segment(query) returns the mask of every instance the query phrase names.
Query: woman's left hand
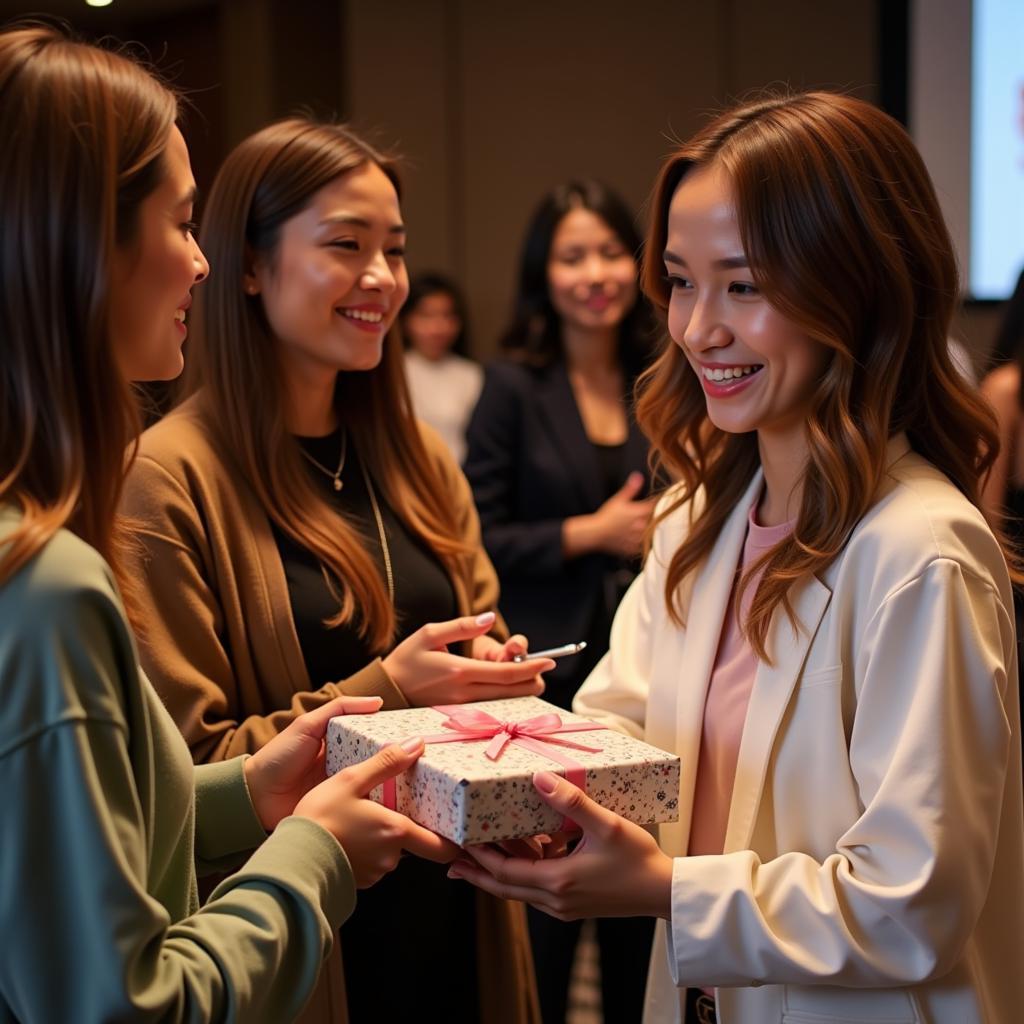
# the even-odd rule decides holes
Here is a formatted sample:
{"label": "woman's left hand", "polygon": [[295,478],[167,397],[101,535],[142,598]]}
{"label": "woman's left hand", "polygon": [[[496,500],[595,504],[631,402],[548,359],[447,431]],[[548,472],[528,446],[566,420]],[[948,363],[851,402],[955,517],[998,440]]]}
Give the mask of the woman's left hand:
{"label": "woman's left hand", "polygon": [[513,857],[495,846],[470,847],[449,869],[449,877],[462,878],[500,898],[523,901],[565,922],[587,917],[641,916],[671,918],[672,859],[662,852],[649,832],[595,803],[579,789],[551,772],[535,773],[534,785],[549,805],[578,823],[584,836],[570,854],[552,859]]}
{"label": "woman's left hand", "polygon": [[261,823],[267,832],[272,831],[281,820],[290,815],[301,798],[312,788],[325,779],[325,734],[330,719],[341,715],[374,713],[381,708],[381,698],[344,696],[333,700],[295,719],[281,732],[245,761],[243,771],[252,802]]}

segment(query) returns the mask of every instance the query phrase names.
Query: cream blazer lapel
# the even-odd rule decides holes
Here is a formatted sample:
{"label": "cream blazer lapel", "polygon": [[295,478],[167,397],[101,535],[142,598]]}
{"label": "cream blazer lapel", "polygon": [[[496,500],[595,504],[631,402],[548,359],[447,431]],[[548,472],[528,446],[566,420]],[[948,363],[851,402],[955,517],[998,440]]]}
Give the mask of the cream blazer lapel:
{"label": "cream blazer lapel", "polygon": [[[816,576],[801,584],[791,600],[798,626],[795,630],[788,617],[780,610],[774,616],[768,639],[768,649],[774,664],[759,663],[746,717],[739,754],[724,848],[724,852],[747,849],[751,844],[757,812],[764,790],[764,783],[770,757],[780,725],[791,700],[812,643],[831,599],[831,590]],[[905,435],[900,434],[890,440],[887,449],[887,465],[891,467],[911,450]]]}
{"label": "cream blazer lapel", "polygon": [[685,597],[686,628],[669,632],[664,650],[656,657],[659,673],[671,673],[675,678],[655,681],[651,693],[668,692],[676,694],[674,749],[681,758],[682,770],[678,823],[661,826],[660,838],[665,851],[673,856],[684,856],[687,851],[707,691],[746,534],[748,512],[763,484],[763,476],[759,469],[727,520],[709,556],[694,578],[692,588]]}
{"label": "cream blazer lapel", "polygon": [[800,585],[791,602],[796,619],[796,629],[782,609],[774,613],[768,639],[768,652],[774,664],[759,663],[747,710],[738,758],[724,846],[724,853],[750,848],[757,811],[764,791],[765,777],[776,736],[803,669],[809,650],[831,598],[831,591],[815,577]]}

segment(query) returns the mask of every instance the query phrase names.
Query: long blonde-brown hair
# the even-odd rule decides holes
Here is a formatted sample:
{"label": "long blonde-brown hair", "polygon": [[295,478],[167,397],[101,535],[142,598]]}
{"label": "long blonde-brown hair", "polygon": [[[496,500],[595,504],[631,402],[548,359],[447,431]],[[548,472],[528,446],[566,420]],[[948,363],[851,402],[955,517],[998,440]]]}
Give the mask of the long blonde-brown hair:
{"label": "long blonde-brown hair", "polygon": [[[346,127],[295,117],[274,123],[245,140],[229,154],[215,180],[203,218],[201,242],[215,272],[199,297],[189,350],[185,395],[196,394],[217,438],[278,529],[319,558],[329,585],[339,597],[339,610],[327,625],[352,624],[377,651],[388,648],[395,632],[395,614],[378,571],[359,531],[326,502],[312,480],[286,424],[279,343],[271,332],[259,299],[245,295],[242,281],[255,255],[273,265],[282,225],[309,205],[317,191],[341,176],[372,162],[399,188],[393,164]],[[397,515],[437,554],[453,577],[464,574],[459,561],[470,554],[461,540],[450,495],[432,467],[411,410],[403,368],[401,344],[392,330],[385,339],[382,362],[368,374],[338,374],[334,400],[340,417],[375,482]]]}
{"label": "long blonde-brown hair", "polygon": [[[662,260],[666,242],[668,206],[689,169],[718,164],[731,180],[741,237],[754,280],[772,306],[832,352],[807,418],[808,459],[804,473],[802,502],[792,537],[776,546],[745,575],[741,587],[764,568],[744,629],[758,657],[769,661],[766,640],[773,613],[781,606],[791,618],[790,589],[798,581],[824,570],[842,549],[851,530],[876,500],[886,467],[887,442],[894,434],[905,431],[913,448],[945,473],[973,504],[979,505],[980,483],[995,458],[998,443],[994,415],[965,382],[948,357],[948,336],[958,294],[958,274],[953,248],[930,178],[907,133],[895,120],[865,102],[842,95],[816,92],[760,99],[720,115],[669,158],[656,183],[642,279],[645,292],[664,312],[670,300]],[[670,561],[665,597],[671,616],[682,625],[681,583],[703,562],[760,464],[756,434],[726,434],[709,421],[702,387],[679,348],[670,342],[639,383],[638,419],[670,473],[682,482],[677,496],[658,521],[702,492],[702,501],[687,536]]]}
{"label": "long blonde-brown hair", "polygon": [[128,383],[122,378],[110,334],[110,272],[116,247],[133,243],[139,203],[161,183],[164,151],[178,113],[177,97],[130,58],[72,40],[54,27],[34,25],[0,32],[0,138],[5,140],[0,166],[0,311],[4,339],[0,370],[0,504],[16,508],[23,515],[0,560],[0,584],[21,568],[64,526],[101,552],[125,586],[121,553],[125,542],[116,515],[128,454],[138,435],[137,408]]}

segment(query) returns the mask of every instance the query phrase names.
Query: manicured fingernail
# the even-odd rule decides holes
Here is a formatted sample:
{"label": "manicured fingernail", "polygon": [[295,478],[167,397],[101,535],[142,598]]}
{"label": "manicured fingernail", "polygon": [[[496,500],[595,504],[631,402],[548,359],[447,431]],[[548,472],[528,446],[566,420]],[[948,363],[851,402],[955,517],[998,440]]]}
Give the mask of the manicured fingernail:
{"label": "manicured fingernail", "polygon": [[491,624],[495,619],[495,613],[491,611],[489,612],[484,612],[477,616],[475,620],[476,624],[482,626]]}
{"label": "manicured fingernail", "polygon": [[411,736],[401,742],[400,746],[405,751],[409,753],[413,753],[418,751],[422,745],[423,742],[421,736]]}
{"label": "manicured fingernail", "polygon": [[540,771],[533,774],[533,782],[536,788],[543,793],[550,794],[554,792],[558,784],[558,777],[553,773],[546,771]]}
{"label": "manicured fingernail", "polygon": [[447,873],[447,877],[454,880],[463,879],[463,876],[459,870],[454,867],[450,867]]}

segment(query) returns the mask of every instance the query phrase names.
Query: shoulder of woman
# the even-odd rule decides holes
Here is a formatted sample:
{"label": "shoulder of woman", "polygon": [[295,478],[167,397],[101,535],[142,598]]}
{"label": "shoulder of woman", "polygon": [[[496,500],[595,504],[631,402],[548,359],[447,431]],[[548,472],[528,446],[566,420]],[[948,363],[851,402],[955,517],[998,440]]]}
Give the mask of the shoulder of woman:
{"label": "shoulder of woman", "polygon": [[138,471],[139,464],[154,464],[175,478],[182,478],[190,472],[206,466],[221,467],[223,460],[219,454],[198,406],[194,400],[190,400],[165,416],[142,434],[139,443],[136,462],[129,472],[129,478]]}
{"label": "shoulder of woman", "polygon": [[700,488],[692,497],[686,498],[684,484],[677,482],[671,485],[658,496],[655,506],[655,518],[657,522],[653,536],[652,549],[660,556],[670,556],[680,544],[690,529],[695,518],[703,507],[705,493]]}
{"label": "shoulder of woman", "polygon": [[451,358],[456,361],[453,364],[459,374],[465,379],[474,383],[482,381],[484,373],[483,367],[477,362],[463,356],[453,355]]}
{"label": "shoulder of woman", "polygon": [[26,565],[0,588],[0,619],[8,630],[16,632],[18,622],[51,636],[76,632],[87,610],[90,617],[95,618],[97,614],[115,628],[127,630],[126,619],[113,572],[99,552],[67,529],[58,531]]}
{"label": "shoulder of woman", "polygon": [[0,691],[5,695],[0,714],[0,754],[44,730],[86,718],[124,725],[123,696],[116,679],[138,674],[133,640],[111,569],[96,550],[66,530],[61,530],[10,580],[0,587],[0,618],[4,633],[0,646]]}
{"label": "shoulder of woman", "polygon": [[447,444],[433,427],[418,419],[417,424],[430,467],[441,481],[445,492],[460,515],[464,515],[473,505],[472,493],[467,479]]}
{"label": "shoulder of woman", "polygon": [[983,379],[979,387],[980,392],[993,406],[1000,415],[1016,410],[1020,404],[1021,372],[1019,365],[1015,362],[1008,362],[990,371]]}
{"label": "shoulder of woman", "polygon": [[1009,586],[1004,554],[980,510],[934,465],[912,450],[898,460],[888,471],[886,483],[878,500],[854,528],[838,562],[866,565],[877,583],[884,583],[891,589],[919,576],[938,560],[957,562],[966,571],[989,581],[999,590]]}
{"label": "shoulder of woman", "polygon": [[416,419],[416,425],[431,465],[434,469],[447,478],[461,474],[461,471],[447,444],[435,428],[422,419]]}

